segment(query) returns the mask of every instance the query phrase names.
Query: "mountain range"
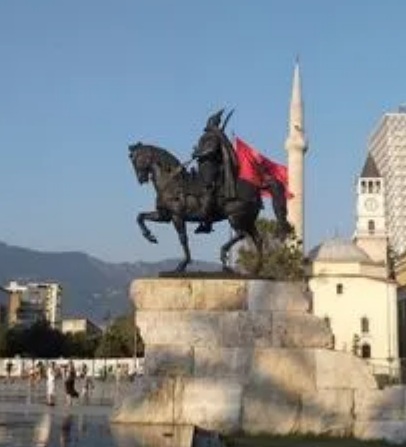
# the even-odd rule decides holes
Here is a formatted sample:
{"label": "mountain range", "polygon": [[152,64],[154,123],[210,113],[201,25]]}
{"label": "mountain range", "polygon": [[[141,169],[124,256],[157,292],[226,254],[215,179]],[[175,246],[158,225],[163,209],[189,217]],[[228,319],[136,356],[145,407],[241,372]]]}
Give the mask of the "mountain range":
{"label": "mountain range", "polygon": [[[62,304],[63,318],[76,317],[85,317],[99,324],[104,323],[108,320],[131,310],[131,304],[128,298],[128,289],[132,280],[144,277],[158,277],[159,273],[173,270],[179,261],[175,259],[168,259],[153,263],[149,263],[140,261],[135,263],[114,263],[106,262],[82,252],[45,252],[9,245],[0,241],[0,286],[5,286],[11,281],[17,281],[23,284],[27,282],[57,282],[63,287]],[[212,271],[219,270],[219,264],[198,261],[193,263],[193,270]]]}

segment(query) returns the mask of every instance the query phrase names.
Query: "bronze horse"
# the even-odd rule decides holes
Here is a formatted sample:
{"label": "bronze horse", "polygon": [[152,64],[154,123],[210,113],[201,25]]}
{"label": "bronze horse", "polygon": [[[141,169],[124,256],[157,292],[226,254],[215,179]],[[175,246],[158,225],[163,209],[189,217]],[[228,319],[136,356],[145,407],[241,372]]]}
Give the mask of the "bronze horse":
{"label": "bronze horse", "polygon": [[[155,188],[157,194],[155,211],[138,213],[137,221],[144,237],[152,243],[157,243],[157,239],[146,225],[145,221],[150,221],[162,223],[172,223],[176,229],[184,254],[183,260],[177,265],[176,272],[183,272],[191,261],[186,222],[201,222],[203,218],[201,211],[201,201],[203,185],[200,178],[194,171],[190,172],[184,167],[176,157],[166,150],[155,146],[138,143],[129,147],[129,155],[139,182],[142,184],[151,181]],[[226,199],[220,188],[217,194],[215,215],[213,220],[219,222],[227,219],[235,233],[221,248],[220,257],[224,271],[230,270],[227,265],[228,253],[232,246],[247,236],[251,238],[258,252],[256,268],[258,272],[262,264],[262,240],[256,228],[255,222],[262,207],[261,190],[253,184],[241,179],[237,179],[236,186],[236,197],[232,200]],[[286,201],[283,190],[273,191],[274,201],[274,209],[280,228],[286,228]],[[279,198],[279,203],[275,207],[275,198]]]}

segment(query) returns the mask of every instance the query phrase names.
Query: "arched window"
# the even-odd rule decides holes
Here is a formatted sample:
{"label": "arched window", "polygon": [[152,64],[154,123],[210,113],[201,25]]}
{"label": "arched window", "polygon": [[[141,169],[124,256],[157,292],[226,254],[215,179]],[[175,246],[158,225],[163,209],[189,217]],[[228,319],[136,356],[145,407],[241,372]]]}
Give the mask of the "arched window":
{"label": "arched window", "polygon": [[331,329],[331,321],[330,317],[326,316],[324,318],[324,322],[325,322],[327,327]]}
{"label": "arched window", "polygon": [[366,344],[362,344],[361,349],[361,357],[364,358],[371,358],[371,348],[369,344],[365,343]]}
{"label": "arched window", "polygon": [[344,288],[343,289],[343,285],[342,283],[338,283],[337,285],[336,283],[336,294],[343,294]]}
{"label": "arched window", "polygon": [[373,220],[368,220],[368,230],[369,234],[374,234],[375,232],[375,221]]}
{"label": "arched window", "polygon": [[361,332],[364,333],[369,333],[369,319],[366,317],[362,317],[361,320]]}

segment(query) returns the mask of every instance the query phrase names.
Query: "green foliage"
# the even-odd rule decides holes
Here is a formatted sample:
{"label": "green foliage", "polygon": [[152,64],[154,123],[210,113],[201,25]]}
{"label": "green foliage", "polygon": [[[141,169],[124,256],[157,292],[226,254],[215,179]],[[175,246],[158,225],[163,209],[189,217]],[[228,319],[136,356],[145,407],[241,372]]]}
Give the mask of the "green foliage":
{"label": "green foliage", "polygon": [[387,249],[387,256],[388,270],[389,278],[394,279],[396,278],[396,266],[399,260],[399,256],[398,255],[391,245],[389,245]]}
{"label": "green foliage", "polygon": [[145,353],[145,346],[144,341],[141,335],[140,331],[138,327],[136,327],[135,341],[136,345],[136,356],[139,357],[144,357]]}
{"label": "green foliage", "polygon": [[135,330],[133,313],[125,316],[118,317],[105,331],[96,350],[96,357],[130,357],[134,355],[135,347],[135,340],[137,331]]}
{"label": "green foliage", "polygon": [[47,358],[60,356],[63,352],[64,340],[64,336],[58,330],[52,329],[46,322],[37,322],[27,329],[17,328],[13,328],[7,331],[5,339],[6,339],[6,355],[9,356],[20,355],[32,357],[38,357]]}
{"label": "green foliage", "polygon": [[227,436],[223,439],[227,447],[313,447],[381,447],[390,446],[391,444],[382,440],[368,441],[364,441],[349,437],[334,437],[319,435],[288,435],[284,436],[280,435],[248,435],[240,434]]}
{"label": "green foliage", "polygon": [[64,356],[71,357],[86,358],[90,358],[94,357],[95,352],[99,344],[101,339],[101,335],[90,336],[82,332],[78,333],[70,334],[65,334],[65,340],[63,352]]}
{"label": "green foliage", "polygon": [[[257,228],[263,239],[263,264],[257,276],[279,280],[298,280],[304,278],[303,256],[300,248],[292,237],[287,243],[281,243],[277,237],[277,222],[261,218],[257,222]],[[255,249],[252,242],[248,242],[239,248],[237,263],[238,268],[245,273],[252,274],[254,273],[255,262],[257,258]]]}
{"label": "green foliage", "polygon": [[7,338],[6,340],[7,334],[7,330],[5,326],[6,325],[0,325],[0,357],[6,357],[7,355]]}
{"label": "green foliage", "polygon": [[8,329],[0,326],[0,356],[7,357],[18,355],[25,357],[43,358],[68,357],[84,358],[101,357],[132,357],[136,351],[138,356],[143,356],[144,350],[144,344],[138,329],[134,325],[134,317],[132,313],[117,318],[108,326],[103,334],[90,336],[84,333],[64,334],[57,330],[52,328],[45,322],[38,322],[28,328],[17,327]]}

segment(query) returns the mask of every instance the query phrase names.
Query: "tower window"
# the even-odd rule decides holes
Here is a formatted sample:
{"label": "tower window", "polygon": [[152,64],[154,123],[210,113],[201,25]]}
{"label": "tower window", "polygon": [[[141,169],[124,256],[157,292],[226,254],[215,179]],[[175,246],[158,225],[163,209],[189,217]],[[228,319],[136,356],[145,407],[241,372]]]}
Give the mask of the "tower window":
{"label": "tower window", "polygon": [[373,220],[368,220],[368,233],[370,234],[374,234],[375,232],[375,221]]}
{"label": "tower window", "polygon": [[365,343],[366,344],[362,344],[361,349],[361,357],[364,358],[371,358],[371,348],[369,344]]}
{"label": "tower window", "polygon": [[361,320],[361,332],[364,333],[369,333],[369,319],[366,317],[362,317]]}
{"label": "tower window", "polygon": [[373,193],[374,191],[374,186],[372,181],[369,181],[368,184],[368,193]]}
{"label": "tower window", "polygon": [[326,325],[330,330],[331,328],[331,321],[330,317],[326,316],[324,317],[324,321]]}
{"label": "tower window", "polygon": [[337,285],[336,283],[336,294],[343,294],[344,288],[342,283],[338,283]]}
{"label": "tower window", "polygon": [[361,181],[361,193],[365,193],[367,192],[366,183],[365,181]]}

